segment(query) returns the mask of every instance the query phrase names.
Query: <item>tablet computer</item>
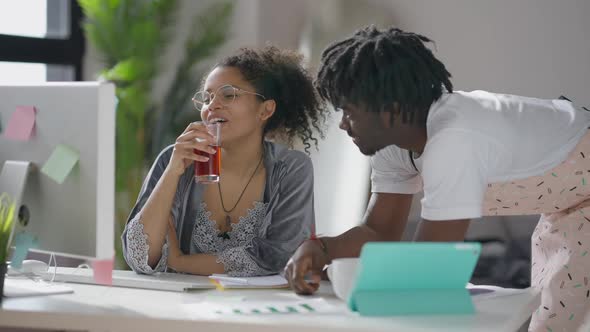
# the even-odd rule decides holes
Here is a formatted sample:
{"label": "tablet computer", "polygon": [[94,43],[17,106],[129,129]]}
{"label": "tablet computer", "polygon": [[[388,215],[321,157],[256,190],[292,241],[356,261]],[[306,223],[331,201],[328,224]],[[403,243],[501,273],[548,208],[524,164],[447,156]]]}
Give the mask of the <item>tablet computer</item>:
{"label": "tablet computer", "polygon": [[418,314],[445,314],[474,313],[474,308],[466,286],[470,279],[480,254],[482,246],[478,243],[455,242],[372,242],[364,245],[361,252],[356,281],[348,301],[349,308],[362,314],[372,316]]}

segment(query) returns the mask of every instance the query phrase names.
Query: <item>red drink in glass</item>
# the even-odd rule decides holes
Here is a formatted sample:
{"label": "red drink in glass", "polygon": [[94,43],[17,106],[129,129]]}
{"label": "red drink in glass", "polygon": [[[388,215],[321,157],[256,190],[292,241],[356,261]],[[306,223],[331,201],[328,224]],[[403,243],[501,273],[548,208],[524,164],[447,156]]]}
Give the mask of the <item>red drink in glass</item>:
{"label": "red drink in glass", "polygon": [[194,161],[194,173],[196,181],[206,184],[219,182],[220,177],[221,163],[221,122],[207,124],[207,131],[214,137],[215,143],[212,147],[217,151],[213,154],[194,149],[195,154],[208,157],[208,161],[204,162]]}
{"label": "red drink in glass", "polygon": [[208,183],[214,183],[219,181],[221,164],[221,146],[211,146],[216,150],[216,154],[212,154],[194,149],[195,153],[202,156],[209,157],[209,160],[205,162],[195,161],[195,178],[197,182]]}

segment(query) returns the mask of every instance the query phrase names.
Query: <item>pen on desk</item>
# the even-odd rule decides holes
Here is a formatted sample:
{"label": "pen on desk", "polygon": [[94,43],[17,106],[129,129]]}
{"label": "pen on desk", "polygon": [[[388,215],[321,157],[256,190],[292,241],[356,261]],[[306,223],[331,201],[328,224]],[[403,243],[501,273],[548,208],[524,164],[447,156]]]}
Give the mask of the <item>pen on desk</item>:
{"label": "pen on desk", "polygon": [[226,289],[216,280],[211,278],[209,279],[211,283],[215,285],[216,289],[220,291],[224,291]]}

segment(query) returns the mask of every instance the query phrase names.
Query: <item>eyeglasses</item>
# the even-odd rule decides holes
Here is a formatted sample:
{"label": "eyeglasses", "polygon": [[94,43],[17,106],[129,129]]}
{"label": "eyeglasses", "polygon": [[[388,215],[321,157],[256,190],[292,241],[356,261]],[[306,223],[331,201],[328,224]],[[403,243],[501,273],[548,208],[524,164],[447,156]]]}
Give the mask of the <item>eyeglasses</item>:
{"label": "eyeglasses", "polygon": [[228,84],[220,87],[213,93],[206,91],[200,91],[196,92],[192,99],[193,102],[196,109],[199,110],[206,106],[211,104],[213,100],[217,97],[220,103],[224,106],[228,106],[232,104],[239,95],[244,94],[250,94],[255,95],[265,100],[267,99],[263,95],[253,92],[241,89]]}

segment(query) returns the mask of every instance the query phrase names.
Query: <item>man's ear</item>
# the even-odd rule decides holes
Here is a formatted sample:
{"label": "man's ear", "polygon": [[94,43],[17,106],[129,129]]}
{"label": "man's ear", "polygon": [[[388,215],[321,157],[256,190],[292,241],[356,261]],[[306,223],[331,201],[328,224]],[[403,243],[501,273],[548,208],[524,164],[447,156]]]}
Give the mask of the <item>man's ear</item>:
{"label": "man's ear", "polygon": [[385,129],[390,129],[393,124],[394,119],[394,115],[391,111],[387,110],[382,110],[384,111],[379,112],[379,115],[380,121],[383,127],[387,128]]}
{"label": "man's ear", "polygon": [[263,105],[263,108],[259,115],[261,120],[264,121],[268,120],[274,113],[276,109],[276,104],[275,100],[270,99],[272,100],[267,100],[263,102],[262,107]]}
{"label": "man's ear", "polygon": [[388,129],[392,127],[395,122],[400,120],[399,119],[401,114],[398,103],[393,103],[390,107],[385,109],[381,112],[379,114],[381,122],[382,123],[384,127]]}

